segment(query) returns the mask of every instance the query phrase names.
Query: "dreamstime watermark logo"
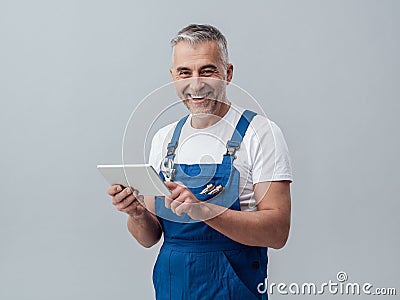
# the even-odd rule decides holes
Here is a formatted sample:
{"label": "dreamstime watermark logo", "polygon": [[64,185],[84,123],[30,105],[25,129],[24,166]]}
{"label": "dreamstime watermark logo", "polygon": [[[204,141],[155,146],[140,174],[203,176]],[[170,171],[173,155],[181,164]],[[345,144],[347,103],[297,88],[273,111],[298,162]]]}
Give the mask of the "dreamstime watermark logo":
{"label": "dreamstime watermark logo", "polygon": [[276,292],[282,295],[320,295],[324,294],[341,295],[396,295],[396,288],[375,287],[369,282],[360,283],[354,282],[348,282],[348,276],[346,272],[341,271],[337,273],[335,281],[331,280],[318,284],[310,282],[300,284],[298,283],[268,283],[268,277],[262,282],[258,283],[257,289],[260,294],[264,294],[267,293],[271,295]]}

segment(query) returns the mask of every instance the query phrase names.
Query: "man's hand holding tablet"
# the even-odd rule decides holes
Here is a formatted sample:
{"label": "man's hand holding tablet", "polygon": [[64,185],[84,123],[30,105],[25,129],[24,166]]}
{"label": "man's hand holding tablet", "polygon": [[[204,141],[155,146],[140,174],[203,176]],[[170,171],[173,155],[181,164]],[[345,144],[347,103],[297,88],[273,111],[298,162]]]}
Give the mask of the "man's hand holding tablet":
{"label": "man's hand holding tablet", "polygon": [[160,239],[162,234],[161,226],[155,215],[142,205],[144,202],[144,197],[137,192],[139,191],[131,187],[124,187],[119,184],[113,184],[108,189],[108,193],[112,198],[112,204],[120,211],[129,215],[128,222],[128,228],[133,237],[144,247],[150,247],[157,243]]}
{"label": "man's hand holding tablet", "polygon": [[128,229],[138,242],[145,247],[150,247],[157,243],[161,237],[162,233],[161,226],[157,218],[154,214],[154,196],[168,196],[172,194],[152,167],[148,165],[99,165],[98,169],[110,184],[107,192],[112,198],[112,204],[120,211],[129,215],[128,222]]}
{"label": "man's hand holding tablet", "polygon": [[119,211],[124,212],[133,218],[136,218],[140,216],[145,212],[146,208],[141,204],[144,203],[144,196],[139,194],[139,191],[131,187],[124,187],[119,184],[113,184],[108,189],[108,193],[112,198],[112,203]]}

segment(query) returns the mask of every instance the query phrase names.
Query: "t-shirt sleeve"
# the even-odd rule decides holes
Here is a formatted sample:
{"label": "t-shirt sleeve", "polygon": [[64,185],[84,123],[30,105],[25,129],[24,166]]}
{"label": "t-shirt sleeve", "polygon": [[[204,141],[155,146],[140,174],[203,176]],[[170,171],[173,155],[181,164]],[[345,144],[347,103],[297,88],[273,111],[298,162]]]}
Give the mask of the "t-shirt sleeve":
{"label": "t-shirt sleeve", "polygon": [[156,171],[158,174],[160,170],[160,166],[162,159],[162,140],[160,137],[160,131],[158,131],[153,137],[150,150],[149,157],[149,164],[151,164]]}
{"label": "t-shirt sleeve", "polygon": [[149,161],[148,163],[152,165],[155,170],[159,173],[162,160],[166,154],[167,145],[171,138],[172,134],[177,122],[168,125],[164,127],[157,131],[152,140],[149,156]]}
{"label": "t-shirt sleeve", "polygon": [[261,123],[258,119],[255,130],[256,134],[252,137],[253,139],[252,143],[253,147],[253,161],[252,176],[253,184],[266,181],[280,181],[285,180],[292,181],[292,170],[288,147],[281,130],[274,122],[264,119]]}

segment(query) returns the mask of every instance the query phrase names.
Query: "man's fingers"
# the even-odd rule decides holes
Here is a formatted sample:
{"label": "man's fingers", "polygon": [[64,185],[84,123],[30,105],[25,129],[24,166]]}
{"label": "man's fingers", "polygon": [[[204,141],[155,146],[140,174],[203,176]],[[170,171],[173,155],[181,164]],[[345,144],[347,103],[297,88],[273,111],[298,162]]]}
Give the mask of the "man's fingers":
{"label": "man's fingers", "polygon": [[111,196],[113,196],[118,193],[122,191],[122,189],[121,185],[117,184],[116,184],[109,186],[109,187],[107,191],[107,193]]}
{"label": "man's fingers", "polygon": [[175,189],[178,184],[176,183],[178,182],[169,181],[165,181],[164,183],[171,191]]}
{"label": "man's fingers", "polygon": [[137,199],[139,198],[139,191],[133,188],[132,187],[132,192],[133,196]]}
{"label": "man's fingers", "polygon": [[179,217],[180,216],[184,213],[188,213],[190,210],[192,206],[192,205],[196,205],[198,204],[188,203],[185,202],[178,206],[175,210],[175,215],[176,213]]}
{"label": "man's fingers", "polygon": [[[167,186],[169,187],[171,191],[171,195],[169,197],[165,197],[165,207],[171,209],[171,211],[175,213],[178,212],[180,216],[183,212],[187,212],[191,203],[190,198],[191,193],[183,183],[179,182],[166,182]],[[184,204],[185,204],[181,209],[180,207]],[[189,201],[190,202],[186,203],[188,199]]]}
{"label": "man's fingers", "polygon": [[139,194],[139,191],[131,187],[124,187],[118,184],[114,184],[109,187],[107,191],[110,196],[112,196],[112,203],[119,211],[124,212],[131,216],[138,216],[142,214],[145,210],[144,201],[144,196]]}
{"label": "man's fingers", "polygon": [[132,194],[133,190],[131,187],[128,187],[126,188],[120,192],[116,194],[113,198],[113,204],[119,203],[120,202],[125,198]]}
{"label": "man's fingers", "polygon": [[135,199],[131,194],[130,196],[123,198],[125,199],[121,201],[116,203],[113,203],[118,210],[124,209],[125,208],[131,204]]}
{"label": "man's fingers", "polygon": [[178,201],[175,199],[175,200],[171,202],[170,207],[171,211],[175,213],[177,207],[178,207],[184,202]]}
{"label": "man's fingers", "polygon": [[[181,196],[182,192],[183,194],[184,189],[180,187],[178,187],[173,190],[172,191],[170,196],[165,196],[165,204],[166,208],[171,208],[171,203]],[[181,202],[183,202],[182,200]]]}
{"label": "man's fingers", "polygon": [[186,187],[183,183],[179,181],[171,182],[165,181],[167,182],[164,182],[167,187],[172,191],[176,189],[182,188],[186,188]]}
{"label": "man's fingers", "polygon": [[125,198],[120,202],[115,204],[116,208],[119,210],[125,209],[126,208],[130,205],[135,202],[137,202],[136,198],[132,195],[129,196]]}
{"label": "man's fingers", "polygon": [[171,204],[173,200],[173,198],[167,197],[165,197],[165,207],[169,209],[171,208]]}
{"label": "man's fingers", "polygon": [[133,190],[132,194],[141,205],[145,206],[144,197],[144,196],[140,194],[138,190],[134,189]]}
{"label": "man's fingers", "polygon": [[143,204],[144,203],[144,199],[145,199],[143,195],[139,194],[138,198],[137,198],[140,203]]}
{"label": "man's fingers", "polygon": [[187,190],[187,188],[183,185],[175,185],[175,188],[171,190],[171,195],[168,197],[174,199],[178,198],[181,194]]}

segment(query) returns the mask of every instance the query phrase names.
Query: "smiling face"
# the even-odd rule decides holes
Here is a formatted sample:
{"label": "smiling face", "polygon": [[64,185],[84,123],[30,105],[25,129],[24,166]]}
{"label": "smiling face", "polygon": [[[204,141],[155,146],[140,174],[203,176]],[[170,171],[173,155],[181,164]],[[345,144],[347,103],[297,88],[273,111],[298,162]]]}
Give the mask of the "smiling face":
{"label": "smiling face", "polygon": [[218,44],[212,40],[195,45],[190,44],[185,41],[181,41],[174,46],[173,67],[169,70],[174,81],[177,93],[180,98],[193,115],[204,114],[212,114],[221,117],[226,113],[226,106],[227,102],[226,95],[226,85],[231,81],[234,67],[230,64],[225,68],[222,62]]}

